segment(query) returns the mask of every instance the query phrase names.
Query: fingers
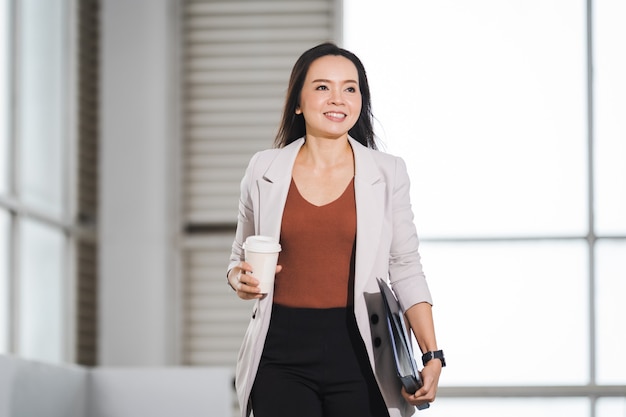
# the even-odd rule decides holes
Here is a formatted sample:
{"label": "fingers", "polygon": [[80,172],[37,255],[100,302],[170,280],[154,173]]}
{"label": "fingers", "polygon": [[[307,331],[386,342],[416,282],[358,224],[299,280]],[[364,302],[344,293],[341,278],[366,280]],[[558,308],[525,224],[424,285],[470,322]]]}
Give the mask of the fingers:
{"label": "fingers", "polygon": [[408,394],[403,387],[402,391],[402,395],[408,403],[415,406],[419,406],[425,404],[433,402],[435,399],[435,392],[430,392],[433,390],[425,390],[423,386],[417,391],[413,394]]}
{"label": "fingers", "polygon": [[242,261],[235,267],[231,271],[229,275],[229,282],[239,298],[247,300],[250,299],[261,298],[260,290],[258,286],[259,282],[254,276],[250,275],[252,271],[251,266],[247,263]]}
{"label": "fingers", "polygon": [[260,290],[259,286],[258,288],[259,281],[251,275],[244,272],[244,270],[240,270],[237,274],[235,278],[236,278],[235,288],[238,296],[243,299],[252,299],[261,297]]}
{"label": "fingers", "polygon": [[422,380],[423,384],[421,388],[417,390],[414,394],[408,394],[404,388],[402,390],[402,395],[407,402],[415,406],[419,406],[428,403],[434,402],[436,397],[438,385],[438,379],[441,368],[440,366],[437,370],[435,366],[431,367],[426,367],[422,372]]}
{"label": "fingers", "polygon": [[[263,296],[260,291],[258,279],[255,279],[251,266],[247,263],[242,261],[235,267],[231,271],[229,277],[229,281],[239,297],[246,300],[253,299],[262,298]],[[282,265],[277,265],[276,269],[276,273],[279,273],[282,269]]]}

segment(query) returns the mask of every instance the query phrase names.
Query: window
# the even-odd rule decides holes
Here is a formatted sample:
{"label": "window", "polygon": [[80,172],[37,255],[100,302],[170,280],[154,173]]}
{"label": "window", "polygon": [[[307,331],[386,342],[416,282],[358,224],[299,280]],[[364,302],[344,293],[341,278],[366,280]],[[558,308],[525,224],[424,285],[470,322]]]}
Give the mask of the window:
{"label": "window", "polygon": [[20,240],[18,269],[20,273],[18,289],[19,297],[17,301],[19,322],[17,344],[19,354],[25,357],[52,362],[60,362],[64,360],[64,338],[67,331],[64,327],[69,324],[64,322],[65,316],[63,306],[68,299],[67,290],[64,284],[64,232],[55,227],[23,218],[20,222]]}
{"label": "window", "polygon": [[[9,307],[10,297],[9,274],[9,214],[4,205],[0,205],[0,353],[6,353],[9,349]],[[0,199],[7,194],[9,187],[8,178],[9,156],[9,106],[10,95],[3,93],[0,97]],[[9,60],[10,10],[8,2],[0,2],[0,91],[7,92],[9,87],[10,60]]]}
{"label": "window", "polygon": [[59,0],[42,3],[33,1],[3,2],[3,17],[6,23],[3,27],[4,62],[3,78],[7,88],[3,90],[3,146],[4,172],[2,192],[5,243],[2,247],[5,264],[3,306],[10,306],[5,310],[2,330],[5,337],[4,350],[28,358],[59,362],[66,360],[64,340],[69,329],[65,328],[63,306],[67,303],[69,292],[65,280],[64,241],[70,210],[66,196],[68,182],[63,167],[69,164],[69,143],[71,136],[66,115],[70,98],[67,86],[69,82],[67,63],[71,48],[67,41],[67,16],[64,2]]}
{"label": "window", "polygon": [[10,298],[9,271],[9,261],[8,257],[9,251],[9,216],[7,210],[0,210],[0,354],[9,352],[9,334],[10,330],[9,313]]}
{"label": "window", "polygon": [[71,51],[66,39],[65,28],[68,22],[64,15],[65,8],[62,0],[45,2],[45,6],[35,1],[21,1],[19,5],[16,22],[16,27],[19,31],[17,42],[20,53],[17,62],[18,75],[15,79],[17,87],[18,95],[15,118],[17,132],[19,132],[17,167],[17,176],[19,180],[19,198],[25,204],[59,218],[67,209],[64,199],[64,172],[62,168],[68,161],[64,159],[68,149],[67,145],[69,130],[64,116],[69,100],[67,58]]}
{"label": "window", "polygon": [[[9,94],[3,93],[0,97],[0,195],[5,194],[8,190],[9,186],[8,179],[9,155],[9,118],[10,98]],[[9,59],[10,37],[10,12],[9,3],[5,1],[0,3],[0,91],[9,92],[10,81],[9,77],[11,60]]]}
{"label": "window", "polygon": [[[76,31],[79,16],[84,10],[98,6],[94,1],[81,2],[80,7],[70,0],[33,1],[2,1],[0,12],[0,163],[0,353],[10,353],[26,358],[58,363],[77,361],[81,335],[76,334],[82,311],[80,286],[85,268],[77,267],[84,241],[93,242],[94,208],[85,210],[83,184],[95,178],[93,172],[81,172],[80,182],[76,171],[93,155],[88,151],[93,145],[89,140],[94,130],[80,129],[91,116],[90,107],[94,101],[89,88],[97,79],[79,85],[78,71],[96,52],[79,57],[79,43],[85,35]],[[95,265],[87,274],[92,274]]]}
{"label": "window", "polygon": [[595,226],[598,233],[605,236],[616,235],[626,236],[626,188],[623,183],[626,176],[626,122],[624,118],[626,111],[626,55],[623,48],[623,41],[626,35],[626,28],[623,23],[626,13],[626,5],[623,1],[613,0],[595,0],[594,5],[593,39],[594,63],[594,144],[595,170],[594,174],[596,219]]}
{"label": "window", "polygon": [[[626,163],[626,98],[626,53],[620,44],[626,36],[624,2],[604,0],[573,2],[565,0],[502,2],[497,0],[420,2],[344,0],[344,45],[361,57],[368,71],[378,132],[387,151],[405,157],[412,181],[412,197],[426,272],[434,294],[439,343],[450,358],[442,379],[441,399],[430,412],[434,415],[476,415],[528,415],[611,416],[614,410],[623,410],[626,393],[626,335],[623,328],[626,263]],[[492,395],[481,399],[487,386]]]}

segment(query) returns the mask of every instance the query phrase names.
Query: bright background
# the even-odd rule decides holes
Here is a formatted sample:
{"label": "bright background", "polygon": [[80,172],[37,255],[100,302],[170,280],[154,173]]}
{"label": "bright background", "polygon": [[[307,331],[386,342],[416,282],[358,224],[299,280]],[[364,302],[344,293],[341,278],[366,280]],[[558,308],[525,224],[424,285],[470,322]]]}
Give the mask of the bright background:
{"label": "bright background", "polygon": [[[624,297],[626,293],[626,122],[626,51],[622,46],[626,35],[626,2],[603,0],[593,2],[593,104],[588,96],[587,11],[584,1],[559,0],[503,1],[494,0],[388,1],[344,0],[344,45],[361,57],[369,76],[378,133],[386,150],[405,158],[412,181],[412,200],[422,244],[422,257],[434,298],[439,343],[450,359],[441,381],[444,386],[571,386],[626,383],[626,342]],[[481,403],[481,415],[565,415],[588,415],[588,400],[556,399],[534,401],[505,399]],[[624,400],[599,400],[597,415],[624,415]],[[437,412],[465,414],[471,407],[465,399],[456,404],[446,399]]]}

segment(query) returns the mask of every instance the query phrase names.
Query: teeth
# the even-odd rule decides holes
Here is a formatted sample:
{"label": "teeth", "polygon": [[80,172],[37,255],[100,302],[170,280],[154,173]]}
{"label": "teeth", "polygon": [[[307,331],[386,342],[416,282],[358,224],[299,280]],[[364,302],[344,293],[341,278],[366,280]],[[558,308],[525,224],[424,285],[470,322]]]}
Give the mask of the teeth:
{"label": "teeth", "polygon": [[338,118],[342,118],[346,117],[346,115],[342,113],[329,112],[325,114],[331,117]]}

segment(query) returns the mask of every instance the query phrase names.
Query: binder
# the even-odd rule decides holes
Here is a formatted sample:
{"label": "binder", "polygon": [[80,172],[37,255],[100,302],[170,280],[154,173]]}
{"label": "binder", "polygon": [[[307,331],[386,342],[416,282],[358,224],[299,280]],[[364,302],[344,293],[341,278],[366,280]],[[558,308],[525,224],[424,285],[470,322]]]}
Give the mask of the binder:
{"label": "binder", "polygon": [[[386,321],[392,346],[397,374],[403,386],[408,393],[413,394],[422,386],[421,376],[418,370],[413,351],[411,341],[401,308],[398,301],[386,282],[379,278],[377,278],[385,308]],[[417,407],[420,410],[428,408],[430,404],[426,403]]]}

